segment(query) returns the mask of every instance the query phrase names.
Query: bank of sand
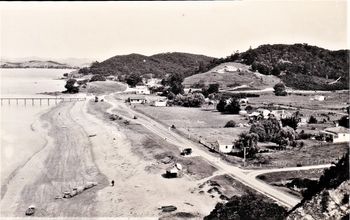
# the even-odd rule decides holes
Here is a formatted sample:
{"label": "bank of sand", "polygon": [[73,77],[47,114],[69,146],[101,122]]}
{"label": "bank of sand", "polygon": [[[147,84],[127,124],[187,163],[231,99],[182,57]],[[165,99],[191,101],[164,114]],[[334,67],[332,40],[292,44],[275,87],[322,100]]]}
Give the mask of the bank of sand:
{"label": "bank of sand", "polygon": [[[163,215],[158,208],[164,205],[175,205],[179,211],[192,213],[198,217],[208,214],[217,202],[209,197],[193,192],[199,183],[186,176],[175,179],[165,179],[161,175],[165,170],[155,169],[151,172],[147,169],[155,161],[143,159],[140,154],[136,154],[132,149],[135,143],[123,132],[128,131],[117,125],[87,113],[88,102],[68,102],[57,105],[41,117],[42,123],[37,132],[43,135],[47,135],[46,145],[21,167],[17,171],[7,186],[7,190],[0,203],[1,216],[24,216],[25,209],[33,203],[37,208],[36,216],[57,216],[88,217],[93,216],[116,217],[157,217]],[[71,199],[54,199],[59,195],[73,187],[82,185],[89,181],[98,182],[98,186],[86,191]],[[109,184],[112,179],[116,182],[112,188]]]}

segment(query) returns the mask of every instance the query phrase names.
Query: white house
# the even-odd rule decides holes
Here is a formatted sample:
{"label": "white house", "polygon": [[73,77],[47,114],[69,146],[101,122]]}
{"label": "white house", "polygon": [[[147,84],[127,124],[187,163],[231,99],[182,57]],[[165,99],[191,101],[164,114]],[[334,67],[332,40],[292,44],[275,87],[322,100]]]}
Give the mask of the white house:
{"label": "white house", "polygon": [[322,101],[326,100],[325,99],[325,96],[319,95],[315,95],[315,96],[311,98],[311,100]]}
{"label": "white house", "polygon": [[130,97],[128,98],[128,102],[130,102],[132,104],[142,104],[147,103],[147,99],[143,97]]}
{"label": "white house", "polygon": [[150,91],[148,87],[146,86],[136,86],[135,89],[136,94],[143,94],[147,95],[150,94]]}
{"label": "white house", "polygon": [[225,138],[219,138],[221,139],[217,139],[214,143],[212,143],[213,150],[214,150],[220,153],[224,153],[226,154],[235,152],[239,152],[241,150],[236,149],[234,146],[233,140]]}
{"label": "white house", "polygon": [[225,66],[224,71],[227,72],[235,72],[239,70],[234,66]]}
{"label": "white house", "polygon": [[145,84],[149,87],[157,87],[161,86],[161,80],[163,79],[157,78],[149,78],[151,79],[146,79],[144,80],[144,84]]}
{"label": "white house", "polygon": [[261,114],[265,120],[266,119],[269,118],[270,111],[266,109],[258,109],[257,112]]}
{"label": "white house", "polygon": [[163,107],[167,106],[167,100],[157,100],[159,101],[154,101],[153,104],[153,106],[158,107]]}
{"label": "white house", "polygon": [[292,115],[288,112],[284,110],[274,110],[269,113],[273,115],[277,118],[275,119],[281,120],[279,119],[284,119],[291,116]]}
{"label": "white house", "polygon": [[321,133],[326,136],[326,141],[328,137],[328,139],[330,142],[335,143],[339,143],[350,142],[350,129],[345,128],[340,126],[336,127],[333,127],[324,129]]}

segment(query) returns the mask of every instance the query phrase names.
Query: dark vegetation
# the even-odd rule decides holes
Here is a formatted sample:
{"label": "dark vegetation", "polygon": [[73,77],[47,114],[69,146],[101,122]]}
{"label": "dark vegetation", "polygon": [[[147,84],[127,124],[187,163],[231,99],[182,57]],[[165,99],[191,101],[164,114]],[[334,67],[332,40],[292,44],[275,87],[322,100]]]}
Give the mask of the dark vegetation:
{"label": "dark vegetation", "polygon": [[126,82],[129,86],[134,87],[140,82],[142,82],[142,78],[138,75],[133,73],[129,75],[126,78]]}
{"label": "dark vegetation", "polygon": [[273,219],[276,220],[280,220],[285,219],[287,213],[284,208],[274,203],[264,201],[263,197],[258,195],[248,194],[249,195],[244,195],[240,197],[234,195],[226,204],[218,203],[215,208],[209,215],[204,218],[206,220],[217,220],[221,219],[240,220],[244,219],[245,220],[269,220]]}
{"label": "dark vegetation", "polygon": [[231,114],[238,114],[240,110],[240,106],[239,101],[240,100],[232,98],[228,99],[226,97],[222,97],[217,105],[217,109],[219,112]]}
{"label": "dark vegetation", "polygon": [[[171,74],[180,73],[185,77],[193,75],[199,71],[210,62],[213,58],[202,55],[197,55],[193,54],[183,53],[173,52],[175,53],[166,53],[158,54],[150,56],[146,56],[138,54],[122,55],[115,56],[104,61],[100,63],[98,62],[93,63],[89,69],[92,74],[103,75],[111,75],[124,76],[125,79],[127,75],[133,74],[140,76],[150,74],[154,77],[164,78],[167,74]],[[81,69],[80,71],[86,72],[86,70]]]}
{"label": "dark vegetation", "polygon": [[231,120],[227,122],[224,127],[226,128],[231,127],[235,127],[236,126],[236,122],[232,120]]}
{"label": "dark vegetation", "polygon": [[[263,74],[268,75],[274,75],[279,76],[288,87],[307,90],[330,90],[349,89],[349,50],[344,50],[332,51],[314,46],[303,44],[286,45],[282,44],[276,44],[274,45],[262,45],[257,48],[248,50],[242,53],[237,52],[225,58],[215,59],[210,62],[206,67],[202,68],[204,72],[224,62],[240,62],[252,66],[252,71],[258,71]],[[340,79],[335,83],[328,84],[329,82],[337,80]]]}
{"label": "dark vegetation", "polygon": [[274,92],[276,96],[286,96],[287,94],[285,85],[283,83],[279,83],[277,84],[272,88],[274,88]]}
{"label": "dark vegetation", "polygon": [[190,94],[183,95],[179,94],[171,101],[169,101],[169,104],[172,104],[187,107],[200,107],[204,102],[204,95],[200,93],[188,93]]}
{"label": "dark vegetation", "polygon": [[339,125],[344,127],[349,128],[349,116],[345,116],[347,115],[343,116],[342,116],[338,122],[339,122]]}
{"label": "dark vegetation", "polygon": [[77,93],[79,92],[79,88],[80,87],[76,86],[75,85],[77,81],[76,79],[70,79],[68,80],[67,81],[65,86],[66,90],[65,93]]}
{"label": "dark vegetation", "polygon": [[289,212],[291,212],[297,208],[302,206],[305,202],[312,199],[312,197],[324,190],[337,188],[339,185],[348,180],[349,180],[349,152],[347,152],[335,165],[325,170],[324,174],[322,175],[318,181],[314,182],[312,182],[309,186],[303,193],[303,200],[295,207]]}
{"label": "dark vegetation", "polygon": [[106,78],[104,76],[100,75],[95,75],[91,77],[90,82],[97,81],[106,81]]}

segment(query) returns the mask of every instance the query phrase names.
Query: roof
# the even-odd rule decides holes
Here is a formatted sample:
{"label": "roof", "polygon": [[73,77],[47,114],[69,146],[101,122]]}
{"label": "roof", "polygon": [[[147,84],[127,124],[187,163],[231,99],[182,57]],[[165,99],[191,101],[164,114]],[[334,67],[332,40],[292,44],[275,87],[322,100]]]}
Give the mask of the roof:
{"label": "roof", "polygon": [[350,129],[348,129],[344,127],[339,126],[337,127],[332,127],[324,129],[325,132],[328,132],[336,134],[341,133],[350,133]]}
{"label": "roof", "polygon": [[259,116],[261,114],[258,112],[252,112],[252,113],[248,115],[250,116]]}
{"label": "roof", "polygon": [[136,100],[137,99],[146,100],[146,98],[141,96],[138,96],[134,97],[129,97],[130,100]]}

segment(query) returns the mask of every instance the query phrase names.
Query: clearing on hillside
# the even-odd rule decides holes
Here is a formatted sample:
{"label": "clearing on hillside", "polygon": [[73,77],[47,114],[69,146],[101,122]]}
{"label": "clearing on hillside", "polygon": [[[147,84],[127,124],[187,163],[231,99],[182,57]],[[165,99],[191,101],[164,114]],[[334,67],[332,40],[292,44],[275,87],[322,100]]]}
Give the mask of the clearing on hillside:
{"label": "clearing on hillside", "polygon": [[224,63],[217,66],[207,72],[190,76],[185,79],[183,83],[185,87],[189,88],[198,83],[203,83],[207,85],[215,83],[219,83],[221,89],[230,90],[255,89],[260,89],[271,88],[276,84],[281,81],[278,77],[271,75],[264,75],[257,72],[256,73],[249,70],[249,66],[239,63],[231,62],[227,62],[229,63]]}

